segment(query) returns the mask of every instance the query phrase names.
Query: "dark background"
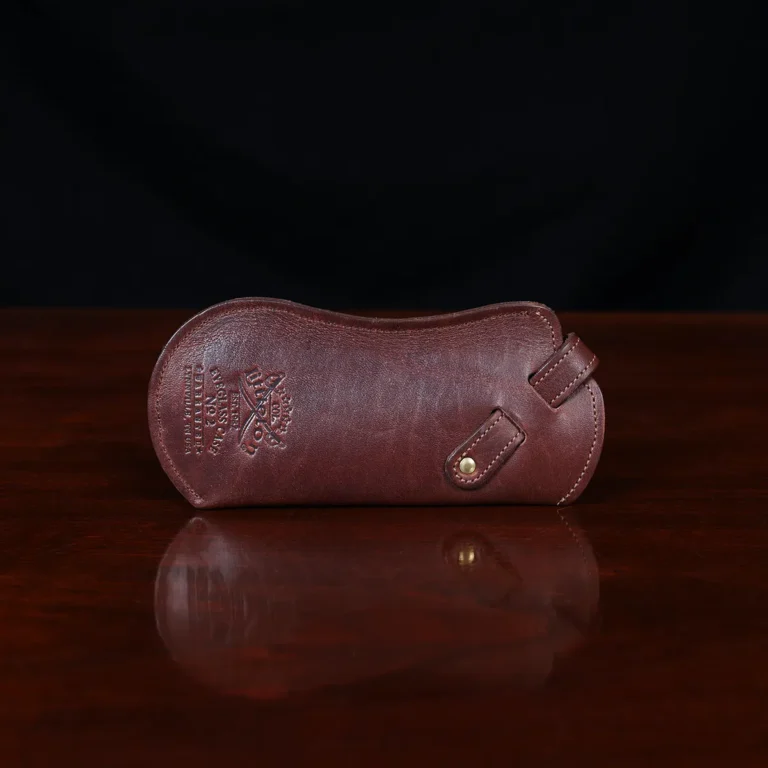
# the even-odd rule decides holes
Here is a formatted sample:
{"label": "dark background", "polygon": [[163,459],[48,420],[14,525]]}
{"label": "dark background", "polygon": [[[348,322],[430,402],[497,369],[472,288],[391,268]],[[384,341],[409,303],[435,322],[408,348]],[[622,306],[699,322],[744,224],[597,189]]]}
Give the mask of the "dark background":
{"label": "dark background", "polygon": [[330,308],[397,307],[449,309],[507,300],[538,300],[560,309],[768,309],[764,2],[697,3],[665,2],[414,2],[406,4],[207,0],[133,2],[128,8],[77,1],[13,3],[1,10],[3,138],[0,150],[2,287],[4,304],[201,307],[233,296],[278,296]]}

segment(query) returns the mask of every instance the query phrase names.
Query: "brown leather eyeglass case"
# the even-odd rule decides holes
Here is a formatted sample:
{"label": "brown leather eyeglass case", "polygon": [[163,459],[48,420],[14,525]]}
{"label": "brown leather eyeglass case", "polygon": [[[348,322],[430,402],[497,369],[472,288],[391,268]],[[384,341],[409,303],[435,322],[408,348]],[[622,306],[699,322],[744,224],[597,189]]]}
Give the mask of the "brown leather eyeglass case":
{"label": "brown leather eyeglass case", "polygon": [[148,399],[150,432],[161,465],[181,493],[196,507],[279,505],[567,504],[574,501],[587,485],[597,465],[605,431],[602,393],[592,377],[599,360],[574,333],[564,339],[557,316],[544,305],[526,302],[507,303],[430,317],[394,319],[356,317],[269,298],[243,298],[216,305],[194,316],[178,330],[162,351],[151,378]]}

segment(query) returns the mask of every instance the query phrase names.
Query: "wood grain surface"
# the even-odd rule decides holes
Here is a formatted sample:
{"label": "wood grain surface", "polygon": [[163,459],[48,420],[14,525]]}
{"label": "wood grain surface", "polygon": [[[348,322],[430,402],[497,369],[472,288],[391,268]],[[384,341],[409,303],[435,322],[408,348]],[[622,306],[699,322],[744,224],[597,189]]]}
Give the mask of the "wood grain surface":
{"label": "wood grain surface", "polygon": [[0,338],[3,365],[0,493],[0,766],[208,766],[213,765],[766,766],[768,756],[768,317],[759,315],[563,315],[563,328],[578,332],[601,357],[598,380],[606,396],[607,435],[601,465],[581,501],[561,515],[551,508],[395,509],[270,509],[197,513],[178,495],[159,467],[146,432],[145,395],[149,374],[162,345],[189,313],[175,311],[3,310]]}

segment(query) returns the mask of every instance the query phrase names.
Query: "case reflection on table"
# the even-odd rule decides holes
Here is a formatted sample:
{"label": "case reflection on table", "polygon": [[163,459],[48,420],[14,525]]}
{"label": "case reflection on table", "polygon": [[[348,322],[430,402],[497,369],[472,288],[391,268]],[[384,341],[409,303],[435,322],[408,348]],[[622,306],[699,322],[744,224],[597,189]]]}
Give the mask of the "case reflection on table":
{"label": "case reflection on table", "polygon": [[551,508],[488,508],[462,509],[421,509],[407,519],[384,510],[357,523],[351,510],[328,510],[326,514],[236,512],[216,512],[192,518],[172,540],[158,568],[155,591],[157,629],[171,657],[189,675],[219,692],[267,700],[331,687],[424,690],[493,686],[532,688],[544,685],[559,660],[579,646],[594,626],[598,605],[598,571],[592,548],[570,512]]}

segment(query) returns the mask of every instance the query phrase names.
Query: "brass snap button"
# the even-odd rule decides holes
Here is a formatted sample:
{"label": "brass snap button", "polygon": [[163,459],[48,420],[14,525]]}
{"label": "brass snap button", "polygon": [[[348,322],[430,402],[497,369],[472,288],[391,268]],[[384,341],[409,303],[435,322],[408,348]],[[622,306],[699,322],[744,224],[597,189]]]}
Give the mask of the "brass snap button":
{"label": "brass snap button", "polygon": [[476,470],[476,464],[475,460],[470,457],[465,457],[460,461],[459,466],[459,470],[462,474],[469,475],[473,474]]}

